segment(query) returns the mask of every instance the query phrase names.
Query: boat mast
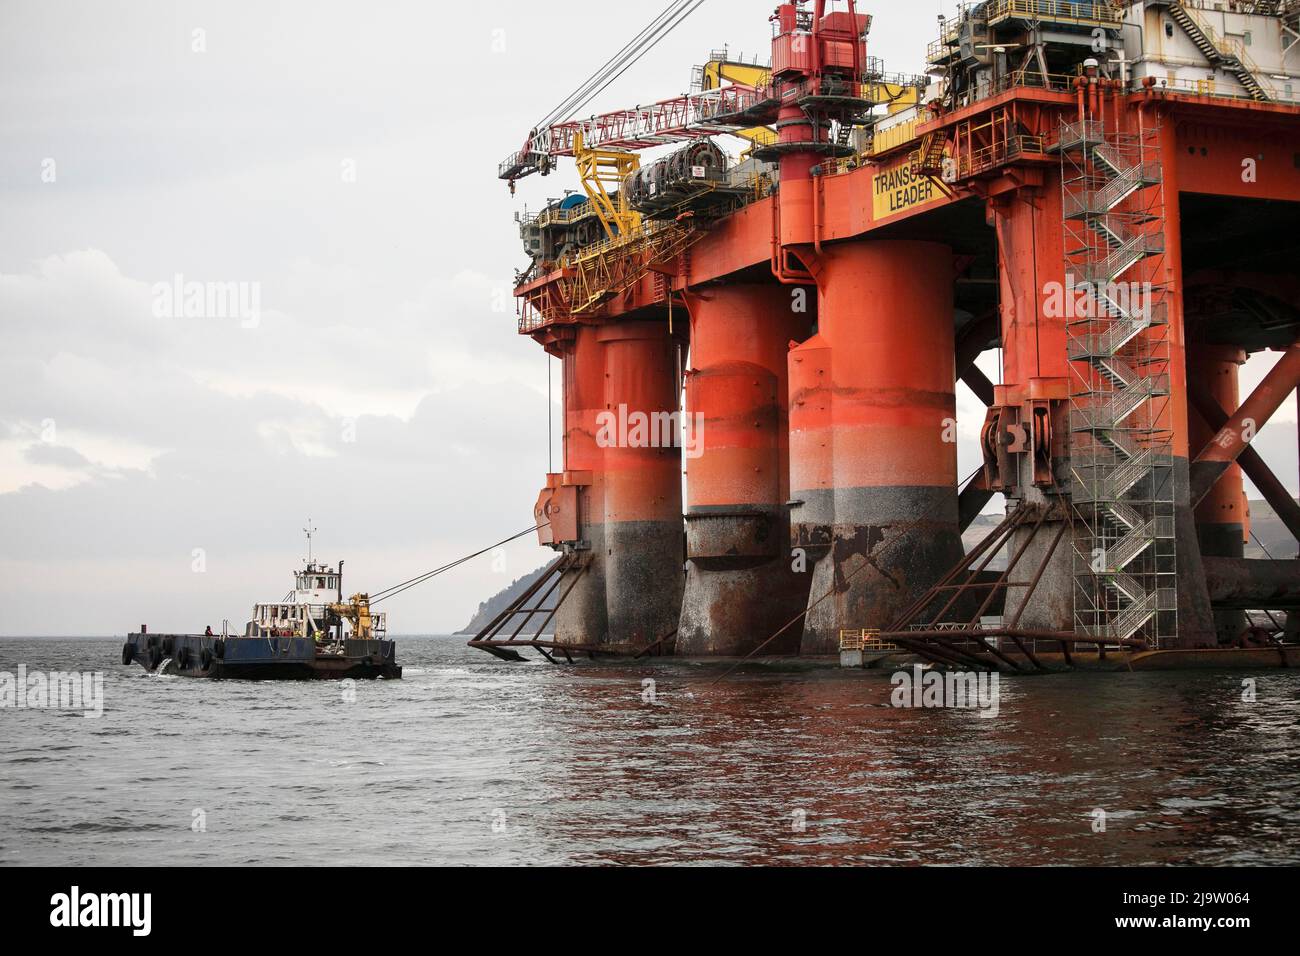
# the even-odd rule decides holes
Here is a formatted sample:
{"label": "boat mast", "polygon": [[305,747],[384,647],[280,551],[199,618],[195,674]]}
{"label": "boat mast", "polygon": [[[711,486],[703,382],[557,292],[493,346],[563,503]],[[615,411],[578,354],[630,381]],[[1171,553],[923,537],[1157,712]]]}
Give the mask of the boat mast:
{"label": "boat mast", "polygon": [[312,565],[312,535],[318,530],[312,524],[309,516],[307,526],[303,530],[307,537],[308,554],[307,563],[309,567]]}

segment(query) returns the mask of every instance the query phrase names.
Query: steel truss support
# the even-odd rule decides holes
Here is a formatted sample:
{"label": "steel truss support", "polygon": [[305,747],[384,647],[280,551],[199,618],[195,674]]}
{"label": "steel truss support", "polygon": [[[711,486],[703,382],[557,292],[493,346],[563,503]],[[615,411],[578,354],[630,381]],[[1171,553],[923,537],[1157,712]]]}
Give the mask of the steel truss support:
{"label": "steel truss support", "polygon": [[1238,461],[1256,435],[1300,383],[1300,342],[1291,346],[1250,396],[1222,427],[1209,447],[1203,450],[1192,464],[1190,471],[1191,497],[1193,506],[1198,505],[1232,464]]}

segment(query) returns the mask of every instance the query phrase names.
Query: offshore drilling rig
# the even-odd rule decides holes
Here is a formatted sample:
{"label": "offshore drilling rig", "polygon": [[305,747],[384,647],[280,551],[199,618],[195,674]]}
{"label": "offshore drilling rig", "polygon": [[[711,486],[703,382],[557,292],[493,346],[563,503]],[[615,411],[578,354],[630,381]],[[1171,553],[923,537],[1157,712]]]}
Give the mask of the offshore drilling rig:
{"label": "offshore drilling rig", "polygon": [[[519,329],[563,362],[563,469],[548,476],[535,510],[541,541],[558,551],[552,570],[472,643],[505,658],[522,643],[546,654],[825,655],[847,648],[910,651],[938,664],[1031,670],[1086,654],[1207,651],[1256,644],[1281,657],[1300,639],[1300,562],[1246,559],[1246,474],[1298,540],[1300,507],[1250,442],[1300,382],[1300,2],[1218,2],[1003,0],[962,4],[926,52],[924,74],[891,74],[867,51],[871,17],[854,3],[819,0],[776,7],[770,61],[748,63],[717,52],[694,74],[691,93],[631,110],[541,124],[498,172],[509,183],[573,157],[582,189],[519,221],[531,266],[517,277]],[[978,474],[958,476],[955,392],[961,380],[987,405]],[[1242,396],[1237,373],[1250,352],[1280,351],[1282,357],[1251,395]],[[999,493],[1006,498],[1006,519],[968,552],[961,536]],[[974,363],[987,350],[1001,350],[997,385]],[[677,142],[681,149],[643,167],[638,151]],[[745,146],[737,160],[718,147],[722,136]]]}

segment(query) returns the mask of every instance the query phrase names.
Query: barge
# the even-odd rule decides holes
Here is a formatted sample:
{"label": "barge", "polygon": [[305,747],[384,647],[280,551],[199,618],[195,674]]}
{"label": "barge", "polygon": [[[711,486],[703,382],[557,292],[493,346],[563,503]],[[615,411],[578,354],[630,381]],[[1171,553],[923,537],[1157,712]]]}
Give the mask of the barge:
{"label": "barge", "polygon": [[403,669],[397,664],[395,642],[386,638],[386,614],[372,612],[368,594],[357,594],[343,601],[341,560],[337,569],[308,560],[304,569],[294,572],[295,587],[282,601],[256,604],[242,635],[231,635],[226,624],[219,635],[208,626],[203,634],[172,634],[150,633],[146,624],[128,636],[120,654],[123,665],[137,663],[148,672],[207,679],[290,680],[399,679]]}

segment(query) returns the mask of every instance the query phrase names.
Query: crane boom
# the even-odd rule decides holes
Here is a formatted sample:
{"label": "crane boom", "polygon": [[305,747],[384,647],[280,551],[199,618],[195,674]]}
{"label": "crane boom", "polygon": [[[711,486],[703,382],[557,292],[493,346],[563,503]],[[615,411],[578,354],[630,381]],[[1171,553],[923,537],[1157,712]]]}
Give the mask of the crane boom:
{"label": "crane boom", "polygon": [[754,106],[762,95],[760,90],[739,84],[695,92],[652,104],[593,116],[587,119],[555,124],[533,131],[522,149],[500,164],[498,178],[512,182],[535,172],[548,173],[553,167],[555,158],[575,155],[575,146],[580,143],[591,149],[642,149],[665,144],[688,142],[711,135],[733,133],[754,124],[739,121],[738,116]]}

